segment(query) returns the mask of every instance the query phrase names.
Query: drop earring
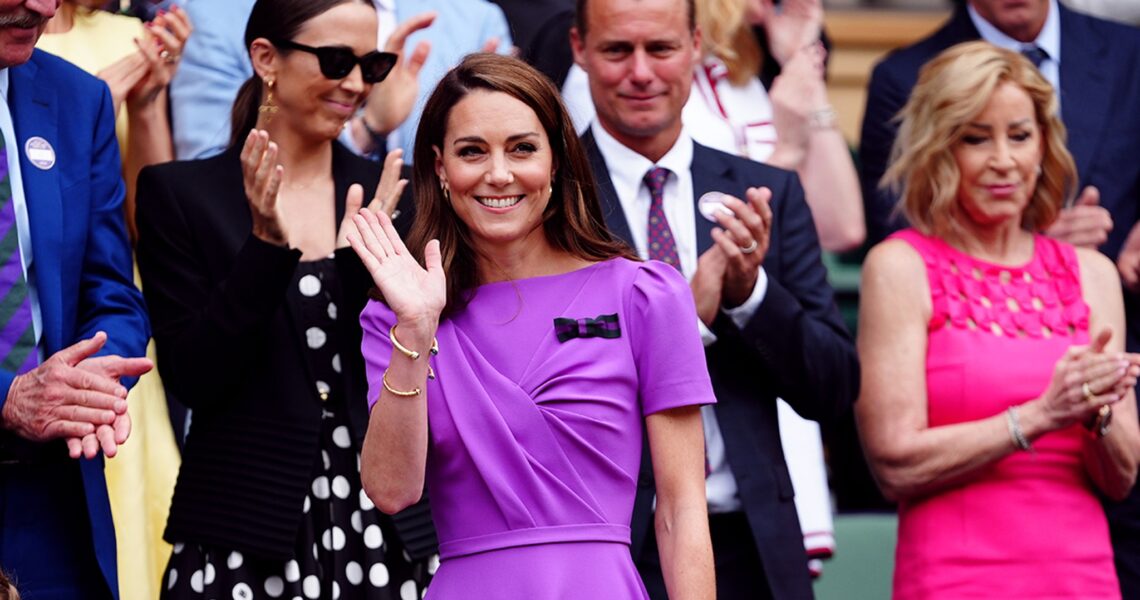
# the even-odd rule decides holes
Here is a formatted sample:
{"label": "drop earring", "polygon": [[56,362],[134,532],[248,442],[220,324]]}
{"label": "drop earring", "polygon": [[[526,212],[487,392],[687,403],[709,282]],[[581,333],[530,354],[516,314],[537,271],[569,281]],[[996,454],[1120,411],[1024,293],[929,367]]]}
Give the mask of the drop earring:
{"label": "drop earring", "polygon": [[440,184],[441,190],[446,200],[450,202],[450,189],[448,185],[445,181],[441,179]]}
{"label": "drop earring", "polygon": [[266,97],[258,109],[259,114],[265,118],[264,124],[270,123],[277,112],[278,108],[274,101],[274,93],[275,79],[271,77],[265,80],[267,91]]}

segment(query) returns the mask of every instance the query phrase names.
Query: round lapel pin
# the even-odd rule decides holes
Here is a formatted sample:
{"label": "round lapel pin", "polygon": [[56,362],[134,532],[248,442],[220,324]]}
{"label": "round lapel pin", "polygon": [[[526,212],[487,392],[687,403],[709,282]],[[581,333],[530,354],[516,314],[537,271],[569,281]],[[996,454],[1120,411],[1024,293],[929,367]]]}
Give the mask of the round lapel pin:
{"label": "round lapel pin", "polygon": [[24,149],[27,158],[30,163],[41,170],[48,170],[52,168],[56,162],[56,154],[54,149],[48,141],[41,137],[36,136],[30,138],[26,141]]}

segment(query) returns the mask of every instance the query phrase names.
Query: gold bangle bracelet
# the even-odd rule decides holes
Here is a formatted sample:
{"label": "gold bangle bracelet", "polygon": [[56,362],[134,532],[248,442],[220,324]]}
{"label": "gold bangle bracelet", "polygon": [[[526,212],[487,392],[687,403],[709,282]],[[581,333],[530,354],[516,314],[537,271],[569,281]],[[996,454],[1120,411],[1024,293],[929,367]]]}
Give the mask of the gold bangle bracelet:
{"label": "gold bangle bracelet", "polygon": [[421,393],[421,389],[417,387],[410,391],[397,390],[390,385],[387,380],[387,369],[382,376],[382,384],[385,390],[398,397],[413,397],[418,395]]}
{"label": "gold bangle bracelet", "polygon": [[[390,341],[397,350],[412,360],[417,360],[421,354],[417,351],[409,349],[401,344],[397,339],[395,335],[395,330],[396,326],[395,324],[390,328],[389,335]],[[433,355],[437,355],[439,352],[438,341],[433,337],[432,345],[429,352]]]}

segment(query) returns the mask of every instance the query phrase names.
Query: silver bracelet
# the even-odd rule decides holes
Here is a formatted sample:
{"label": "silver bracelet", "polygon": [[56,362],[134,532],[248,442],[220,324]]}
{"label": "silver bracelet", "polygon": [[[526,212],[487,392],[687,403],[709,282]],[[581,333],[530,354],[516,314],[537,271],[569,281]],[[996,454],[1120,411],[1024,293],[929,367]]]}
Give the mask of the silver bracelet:
{"label": "silver bracelet", "polygon": [[1016,447],[1024,451],[1033,452],[1032,446],[1021,428],[1018,416],[1017,407],[1011,406],[1006,410],[1007,420],[1007,425],[1010,436]]}

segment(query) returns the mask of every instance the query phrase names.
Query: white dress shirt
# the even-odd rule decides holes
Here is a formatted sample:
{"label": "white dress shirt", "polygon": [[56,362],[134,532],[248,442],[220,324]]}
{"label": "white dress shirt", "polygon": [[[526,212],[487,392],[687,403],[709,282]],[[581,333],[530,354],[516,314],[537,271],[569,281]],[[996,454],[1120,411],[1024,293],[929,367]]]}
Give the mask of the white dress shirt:
{"label": "white dress shirt", "polygon": [[[647,258],[648,216],[651,198],[648,188],[643,182],[644,175],[653,167],[663,167],[670,171],[664,188],[663,209],[677,247],[682,274],[690,280],[697,269],[696,218],[700,218],[696,210],[691,171],[693,152],[693,140],[684,129],[671,149],[656,163],[621,144],[595,121],[591,128],[596,144],[605,161],[615,190],[630,228],[633,243],[641,258]],[[723,438],[720,433],[713,406],[707,405],[701,408],[706,446],[706,457],[711,471],[706,480],[706,492],[710,512],[729,512],[741,509],[736,483],[726,459]],[[750,297],[739,307],[723,310],[739,327],[744,327],[764,299],[768,282],[764,269],[760,266],[757,282]],[[697,318],[697,324],[706,347],[714,342],[717,337]]]}
{"label": "white dress shirt", "polygon": [[983,40],[999,47],[1017,52],[1027,49],[1035,45],[1041,48],[1048,56],[1041,64],[1039,68],[1042,75],[1055,89],[1059,104],[1061,100],[1059,67],[1062,57],[1060,34],[1059,8],[1056,0],[1050,0],[1046,20],[1036,39],[1031,43],[1023,43],[1008,36],[986,20],[968,2],[967,9],[970,18]]}

